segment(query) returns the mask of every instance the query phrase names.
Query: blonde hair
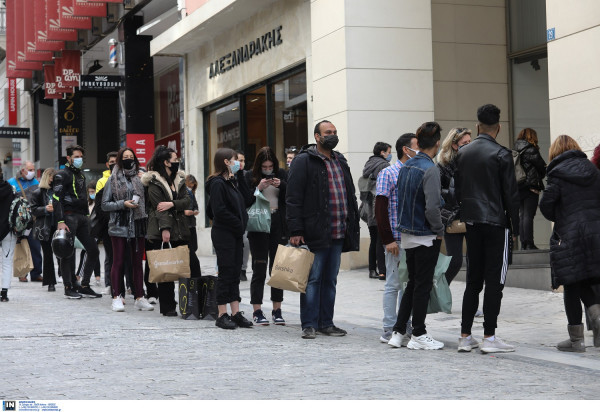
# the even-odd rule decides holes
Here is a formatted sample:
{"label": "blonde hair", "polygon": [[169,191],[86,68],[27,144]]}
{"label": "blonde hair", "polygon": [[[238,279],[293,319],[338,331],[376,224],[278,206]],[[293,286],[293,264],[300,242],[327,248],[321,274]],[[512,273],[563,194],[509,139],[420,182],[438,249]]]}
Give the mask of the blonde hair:
{"label": "blonde hair", "polygon": [[57,173],[57,171],[53,168],[48,168],[46,169],[45,169],[40,180],[40,182],[39,187],[43,189],[50,189],[50,181]]}
{"label": "blonde hair", "polygon": [[549,150],[549,161],[551,161],[558,156],[563,153],[570,150],[577,150],[581,151],[581,148],[578,144],[574,139],[567,135],[559,135],[552,143]]}
{"label": "blonde hair", "polygon": [[438,163],[444,166],[452,162],[455,158],[458,152],[458,150],[452,147],[453,144],[457,144],[459,140],[466,135],[470,135],[472,134],[471,130],[464,128],[454,128],[449,131],[441,146],[440,152],[438,156]]}
{"label": "blonde hair", "polygon": [[535,130],[530,128],[524,128],[519,134],[517,140],[525,140],[537,148],[538,146],[538,139],[537,134]]}

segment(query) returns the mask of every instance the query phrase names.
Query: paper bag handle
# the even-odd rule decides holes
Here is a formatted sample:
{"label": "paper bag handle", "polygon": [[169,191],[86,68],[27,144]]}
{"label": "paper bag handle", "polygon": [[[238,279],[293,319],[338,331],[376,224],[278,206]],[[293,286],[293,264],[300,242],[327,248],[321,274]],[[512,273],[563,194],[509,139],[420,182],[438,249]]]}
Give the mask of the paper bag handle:
{"label": "paper bag handle", "polygon": [[[161,250],[163,250],[163,247],[165,242],[161,242]],[[172,249],[171,243],[169,242],[168,241],[169,249]]]}

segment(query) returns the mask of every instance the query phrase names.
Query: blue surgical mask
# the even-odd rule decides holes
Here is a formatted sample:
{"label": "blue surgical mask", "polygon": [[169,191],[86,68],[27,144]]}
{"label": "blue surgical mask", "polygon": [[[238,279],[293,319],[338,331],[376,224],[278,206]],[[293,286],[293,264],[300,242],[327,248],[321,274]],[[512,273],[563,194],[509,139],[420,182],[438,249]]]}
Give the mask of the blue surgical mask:
{"label": "blue surgical mask", "polygon": [[96,196],[96,194],[90,194],[89,196],[91,200],[94,200]]}
{"label": "blue surgical mask", "polygon": [[77,158],[73,159],[73,166],[79,169],[82,167],[83,163],[83,159],[81,158]]}
{"label": "blue surgical mask", "polygon": [[386,157],[386,161],[389,162],[391,162],[392,158],[393,157],[391,153]]}
{"label": "blue surgical mask", "polygon": [[236,160],[237,161],[234,161],[233,165],[230,166],[231,172],[231,173],[236,174],[240,169],[240,162]]}

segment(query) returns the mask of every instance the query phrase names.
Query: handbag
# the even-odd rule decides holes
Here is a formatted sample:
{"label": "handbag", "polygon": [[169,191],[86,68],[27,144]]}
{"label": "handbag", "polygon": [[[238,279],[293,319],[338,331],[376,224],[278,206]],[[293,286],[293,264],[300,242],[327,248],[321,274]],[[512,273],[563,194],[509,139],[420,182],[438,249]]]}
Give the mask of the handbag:
{"label": "handbag", "polygon": [[274,260],[270,279],[267,283],[269,286],[290,291],[305,293],[307,283],[314,259],[314,254],[308,250],[307,246],[298,247],[279,245]]}
{"label": "handbag", "polygon": [[247,231],[250,232],[255,232],[270,233],[271,223],[271,214],[270,203],[257,188],[254,193],[256,199],[253,205],[247,209],[248,216]]}
{"label": "handbag", "polygon": [[199,293],[199,289],[201,278],[179,278],[179,311],[183,319],[187,319],[196,320],[200,319]]}
{"label": "handbag", "polygon": [[203,276],[200,278],[199,295],[200,315],[201,319],[209,319],[216,320],[218,316],[218,311],[216,295],[217,295],[217,286],[218,278],[215,276]]}
{"label": "handbag", "polygon": [[181,278],[191,278],[191,273],[189,259],[189,250],[186,244],[172,249],[169,241],[169,249],[163,249],[163,245],[161,242],[161,249],[157,250],[147,250],[146,255],[148,260],[149,270],[149,283],[173,282]]}
{"label": "handbag", "polygon": [[446,231],[447,233],[452,234],[457,234],[466,233],[466,224],[457,219],[456,219],[451,222],[451,224],[447,226]]}
{"label": "handbag", "polygon": [[13,277],[23,277],[25,276],[34,269],[31,252],[29,246],[27,239],[23,238],[15,245],[15,249],[13,257]]}
{"label": "handbag", "polygon": [[[433,282],[427,309],[428,314],[443,312],[450,314],[452,307],[452,297],[450,289],[446,279],[445,274],[451,260],[451,256],[447,256],[441,253],[439,253],[434,273]],[[398,267],[399,281],[403,294],[409,279],[406,261],[406,253],[403,253]]]}

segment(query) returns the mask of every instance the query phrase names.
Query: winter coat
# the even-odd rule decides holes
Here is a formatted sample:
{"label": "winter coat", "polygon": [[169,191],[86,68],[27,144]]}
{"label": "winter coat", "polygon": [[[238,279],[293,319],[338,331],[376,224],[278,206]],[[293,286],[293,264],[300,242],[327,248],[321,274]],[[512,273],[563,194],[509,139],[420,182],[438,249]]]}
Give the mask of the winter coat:
{"label": "winter coat", "polygon": [[5,238],[10,231],[9,224],[9,216],[10,206],[14,198],[13,189],[11,185],[7,182],[3,180],[0,180],[0,241]]}
{"label": "winter coat", "polygon": [[[173,241],[188,241],[190,234],[188,226],[183,210],[190,209],[191,203],[185,183],[185,174],[180,170],[175,177],[174,181],[174,185],[177,191],[174,199],[168,182],[157,171],[150,171],[141,176],[141,183],[148,188],[146,200],[146,211],[148,215],[147,239],[152,240],[162,240],[162,230],[170,230],[170,239]],[[162,212],[157,212],[157,207],[160,202],[173,202],[174,207]]]}
{"label": "winter coat", "polygon": [[[190,210],[197,211],[200,209],[199,208],[195,195],[192,191],[192,190],[188,188],[187,190],[190,198],[191,204],[191,209],[187,209]],[[196,215],[192,215],[190,216],[186,216],[186,220],[188,224],[188,227],[193,228],[191,227],[196,227],[197,224],[196,219]]]}
{"label": "winter coat", "polygon": [[360,215],[366,217],[366,222],[369,227],[378,226],[375,217],[375,190],[377,178],[380,171],[390,166],[389,162],[379,155],[374,155],[369,158],[365,164],[362,172],[362,176],[364,179],[368,179],[368,186],[370,186],[374,189],[364,193],[361,189],[360,196],[361,204],[359,209],[360,211]]}
{"label": "winter coat", "polygon": [[53,180],[53,184],[54,192],[53,196],[54,200],[53,205],[55,210],[54,214],[56,222],[59,223],[64,221],[65,212],[76,213],[86,216],[89,214],[88,205],[86,183],[86,179],[81,170],[67,163],[64,169],[60,170],[55,176]]}
{"label": "winter coat", "polygon": [[[243,237],[248,221],[248,215],[246,209],[246,200],[244,195],[240,191],[237,186],[237,182],[234,178],[226,179],[221,176],[215,176],[208,179],[205,185],[205,189],[208,199],[207,215],[212,221],[212,225],[213,229],[225,230],[230,232],[235,236],[239,238]],[[240,180],[243,180],[243,176],[240,176]]]}
{"label": "winter coat", "polygon": [[550,258],[552,270],[552,285],[554,289],[561,285],[569,285],[589,278],[600,278],[600,208],[600,172],[587,158],[583,151],[571,150],[561,154],[551,161],[548,167],[548,183],[540,201],[540,212],[549,220],[555,223],[550,243]]}
{"label": "winter coat", "polygon": [[[139,227],[136,230],[136,225],[147,225],[146,219],[139,219],[139,221],[134,220],[132,209],[127,208],[124,203],[126,199],[117,199],[112,187],[111,180],[108,179],[102,189],[102,196],[101,207],[103,212],[109,212],[108,227],[108,235],[114,237],[119,237],[131,239],[138,237],[142,237],[145,232],[145,228]],[[138,202],[145,202],[143,196]]]}
{"label": "winter coat", "polygon": [[[327,168],[324,161],[319,155],[315,143],[303,147],[292,163],[289,172],[286,200],[287,206],[286,218],[290,236],[303,236],[309,249],[314,250],[329,248],[332,242],[331,229],[331,214],[329,210],[329,182]],[[352,176],[345,157],[340,152],[334,151],[343,171],[347,200],[347,216],[343,252],[359,250],[360,234],[358,206]]]}
{"label": "winter coat", "polygon": [[33,229],[34,236],[37,240],[44,241],[50,241],[56,228],[53,216],[54,212],[49,212],[45,209],[53,195],[52,189],[37,188],[31,195],[31,209],[32,215],[36,217]]}
{"label": "winter coat", "polygon": [[538,148],[523,139],[521,139],[516,141],[515,146],[515,150],[521,152],[520,158],[522,167],[523,167],[526,173],[526,177],[525,182],[519,185],[519,189],[532,189],[540,191],[545,189],[542,179],[546,176],[546,164],[542,157]]}
{"label": "winter coat", "polygon": [[498,143],[492,136],[483,133],[459,151],[456,158],[457,167],[454,176],[456,197],[459,202],[461,213],[461,221],[492,225],[511,229],[513,236],[519,236],[519,210],[520,202],[513,161],[512,152]]}

